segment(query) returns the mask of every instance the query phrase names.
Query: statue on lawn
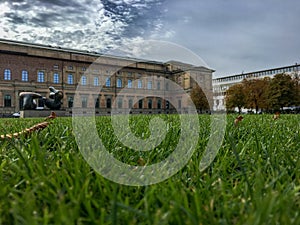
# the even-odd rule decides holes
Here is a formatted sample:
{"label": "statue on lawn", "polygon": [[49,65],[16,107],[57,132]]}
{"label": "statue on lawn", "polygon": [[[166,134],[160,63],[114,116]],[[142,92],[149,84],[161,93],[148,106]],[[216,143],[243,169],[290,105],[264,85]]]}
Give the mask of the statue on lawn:
{"label": "statue on lawn", "polygon": [[34,110],[37,108],[37,104],[36,99],[43,102],[44,105],[50,109],[57,110],[59,110],[61,107],[62,102],[61,101],[63,97],[63,95],[62,91],[58,90],[51,86],[49,87],[50,93],[49,98],[43,97],[39,94],[34,92],[22,92],[18,95],[23,99],[23,110]]}

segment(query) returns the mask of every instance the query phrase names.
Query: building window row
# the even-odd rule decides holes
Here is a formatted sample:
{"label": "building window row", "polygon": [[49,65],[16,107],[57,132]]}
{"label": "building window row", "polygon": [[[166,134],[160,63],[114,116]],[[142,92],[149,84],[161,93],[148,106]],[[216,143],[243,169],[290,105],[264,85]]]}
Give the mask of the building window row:
{"label": "building window row", "polygon": [[[45,82],[45,71],[41,70],[37,72],[37,82],[41,83]],[[21,80],[25,82],[29,81],[29,74],[27,70],[22,70],[21,76]],[[58,72],[54,72],[52,79],[52,82],[56,84],[60,83],[60,76]],[[9,69],[5,69],[4,72],[4,80],[11,80],[11,70]],[[74,75],[72,74],[68,74],[67,79],[67,84],[74,84]],[[123,86],[123,82],[121,78],[118,78],[116,84],[117,88],[122,88]],[[87,75],[86,77],[85,75],[81,77],[81,84],[83,85],[87,85]],[[105,87],[111,87],[111,79],[110,77],[106,79]],[[148,80],[146,89],[153,89],[153,82]],[[94,80],[93,85],[95,86],[99,86],[99,78],[94,76]],[[143,84],[142,80],[138,80],[137,87],[139,89],[143,88]],[[132,82],[134,82],[130,79],[129,78],[127,85],[128,88],[132,88],[133,86]],[[161,86],[159,81],[158,81],[156,86],[159,91]]]}
{"label": "building window row", "polygon": [[[81,107],[83,108],[87,108],[88,104],[88,97],[86,96],[82,96],[81,99]],[[110,109],[111,107],[112,109],[112,102],[111,98],[107,98],[105,104],[106,108]],[[137,104],[137,108],[140,109],[144,109],[144,99],[140,99]],[[153,100],[151,99],[147,99],[146,104],[147,102],[147,109],[153,109]],[[70,96],[68,98],[68,107],[71,108],[73,107],[74,98]],[[162,109],[162,101],[161,99],[157,99],[156,104],[156,108],[158,109]],[[121,99],[118,99],[117,106],[119,108],[123,108],[123,99],[119,98]],[[95,104],[95,108],[100,108],[100,99],[98,98],[96,98],[94,104]],[[128,108],[133,108],[133,99],[128,99]],[[165,109],[169,109],[170,105],[169,101],[166,101]],[[181,106],[181,102],[179,99],[179,103]]]}
{"label": "building window row", "polygon": [[[29,81],[29,74],[27,70],[22,70],[21,75],[21,81],[25,82]],[[45,82],[45,72],[43,71],[38,71],[37,76],[37,82]],[[11,80],[11,70],[9,69],[5,69],[4,72],[4,80]],[[53,83],[59,83],[59,75],[57,72],[53,74]]]}
{"label": "building window row", "polygon": [[300,71],[300,65],[294,65],[296,66],[284,67],[286,68],[273,69],[262,71],[237,75],[221,78],[215,79],[214,78],[213,83],[227,82],[228,81],[239,80],[247,78],[255,77],[259,77],[263,76],[280,74],[281,73],[296,72]]}

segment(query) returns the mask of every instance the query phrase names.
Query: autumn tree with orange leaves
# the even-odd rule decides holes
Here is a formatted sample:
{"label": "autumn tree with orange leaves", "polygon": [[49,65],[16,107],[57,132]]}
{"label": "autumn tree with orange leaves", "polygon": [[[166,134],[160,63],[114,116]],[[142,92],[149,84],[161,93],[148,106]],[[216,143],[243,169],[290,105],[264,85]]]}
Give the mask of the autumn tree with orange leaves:
{"label": "autumn tree with orange leaves", "polygon": [[244,87],[245,103],[246,108],[251,109],[255,109],[256,113],[258,113],[259,109],[268,109],[268,98],[266,90],[267,90],[270,83],[270,79],[271,78],[268,77],[261,79],[252,79],[248,80],[246,79],[242,82]]}
{"label": "autumn tree with orange leaves", "polygon": [[226,96],[225,98],[226,106],[227,110],[230,109],[232,110],[237,107],[240,114],[242,108],[245,107],[246,100],[245,97],[244,85],[241,83],[231,86],[226,92]]}

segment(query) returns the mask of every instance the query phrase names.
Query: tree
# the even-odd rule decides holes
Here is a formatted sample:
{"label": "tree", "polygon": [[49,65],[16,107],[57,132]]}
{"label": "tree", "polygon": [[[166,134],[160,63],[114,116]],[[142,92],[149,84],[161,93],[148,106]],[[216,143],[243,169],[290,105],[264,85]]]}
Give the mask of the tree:
{"label": "tree", "polygon": [[295,87],[295,106],[299,106],[300,104],[300,76],[299,78],[298,74],[294,74],[294,79],[293,79]]}
{"label": "tree", "polygon": [[190,96],[197,110],[199,110],[201,113],[204,110],[209,110],[209,104],[206,96],[203,91],[200,87],[199,85],[196,85],[192,88]]}
{"label": "tree", "polygon": [[292,106],[296,104],[297,100],[297,86],[295,80],[292,79],[290,75],[284,74],[278,74],[274,76],[274,77],[271,81],[269,87],[267,91],[268,98],[268,102],[271,107],[276,110],[282,109],[284,107]]}
{"label": "tree", "polygon": [[267,96],[264,91],[268,88],[270,82],[270,78],[265,78],[263,79],[259,79],[243,80],[242,84],[244,85],[245,103],[246,107],[248,108],[255,109],[257,114],[259,109],[264,109],[268,108],[267,100]]}
{"label": "tree", "polygon": [[226,102],[226,106],[227,110],[230,109],[234,109],[236,106],[238,109],[239,113],[241,113],[242,106],[243,107],[244,107],[246,102],[245,99],[244,85],[241,83],[231,86],[226,92],[225,100]]}

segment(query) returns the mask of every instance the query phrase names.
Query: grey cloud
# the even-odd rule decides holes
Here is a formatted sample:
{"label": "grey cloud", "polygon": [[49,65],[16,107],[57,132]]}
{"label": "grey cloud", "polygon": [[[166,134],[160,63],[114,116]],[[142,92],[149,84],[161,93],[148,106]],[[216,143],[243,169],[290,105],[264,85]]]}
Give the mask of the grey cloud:
{"label": "grey cloud", "polygon": [[[42,0],[34,1],[34,4],[28,2],[23,0],[18,1],[14,0],[15,1],[9,1],[10,7],[12,10],[11,14],[16,14],[14,19],[18,19],[19,15],[18,14],[22,14],[24,18],[23,17],[23,21],[19,20],[15,20],[14,22],[19,23],[27,23],[34,24],[38,26],[51,26],[52,22],[50,21],[65,21],[66,19],[72,21],[73,19],[79,22],[86,23],[88,19],[84,19],[82,15],[88,14],[90,5],[85,2],[86,1],[74,0],[65,1],[61,0]],[[33,11],[38,15],[34,18],[29,18],[25,13],[30,11]],[[17,2],[22,4],[13,4]],[[77,18],[80,17],[80,20]]]}
{"label": "grey cloud", "polygon": [[[134,0],[121,0],[117,1],[99,0],[99,4],[95,1],[69,0],[71,1],[53,0],[39,0],[30,5],[29,1],[9,1],[11,12],[5,15],[9,20],[10,28],[16,33],[19,25],[26,25],[35,28],[60,28],[56,30],[61,30],[60,39],[65,38],[65,44],[69,46],[70,42],[68,40],[69,34],[63,31],[63,27],[71,28],[73,24],[82,25],[83,31],[86,24],[94,23],[94,32],[86,32],[85,37],[90,36],[94,38],[96,32],[100,32],[97,37],[104,37],[108,40],[103,43],[110,43],[108,48],[112,47],[112,42],[118,43],[124,38],[132,38],[142,36],[146,36],[154,30],[157,31],[161,27],[156,25],[160,22],[162,14],[160,7],[162,0],[150,0],[146,1]],[[96,7],[100,10],[103,8],[103,12],[99,11],[98,17],[94,14],[90,15],[90,11]],[[55,40],[50,37],[42,37],[38,40],[48,42]],[[78,32],[73,33],[73,39],[77,39]],[[49,30],[52,36],[56,36],[58,34]],[[38,39],[37,35],[34,40]]]}
{"label": "grey cloud", "polygon": [[160,7],[162,1],[155,0],[147,1],[143,1],[143,2],[135,0],[131,1],[116,1],[102,0],[102,2],[106,11],[106,15],[114,19],[119,20],[127,24],[126,28],[123,35],[127,37],[134,37],[142,35],[145,35],[154,28],[157,21],[164,15]]}
{"label": "grey cloud", "polygon": [[[170,1],[162,0],[72,0],[65,1],[61,0],[43,0],[31,1],[13,0],[7,2],[10,8],[9,12],[5,13],[1,24],[6,35],[13,33],[15,38],[31,41],[37,40],[41,43],[86,49],[106,51],[123,42],[130,43],[130,41],[146,38],[155,38],[161,40],[171,41],[190,49],[205,60],[208,65],[217,70],[216,74],[221,75],[264,68],[274,65],[280,65],[291,62],[295,63],[299,58],[300,44],[298,40],[300,35],[299,29],[300,25],[299,15],[300,9],[300,1],[288,0],[253,0],[249,1],[231,0],[174,0]],[[50,28],[47,36],[38,31],[45,28]],[[20,32],[19,25],[27,25],[27,30]]]}
{"label": "grey cloud", "polygon": [[165,20],[163,25],[164,29],[171,28],[174,32],[174,36],[171,40],[189,48],[202,57],[209,65],[217,70],[216,75],[222,75],[244,71],[267,68],[270,65],[289,63],[294,63],[294,61],[299,59],[298,54],[300,48],[300,44],[298,40],[300,33],[296,27],[300,27],[300,20],[298,19],[300,10],[300,2],[291,0],[283,1],[276,0],[272,1],[268,0],[262,1],[255,0],[251,1],[239,1],[235,0],[225,1],[218,0],[214,1],[196,1],[188,0],[184,1],[174,0],[173,4],[169,5],[165,16]]}
{"label": "grey cloud", "polygon": [[14,13],[8,12],[10,13],[4,13],[4,17],[6,17],[10,23],[11,22],[13,24],[21,24],[26,23],[26,22],[25,18],[18,15]]}
{"label": "grey cloud", "polygon": [[67,0],[69,1],[61,0],[38,0],[35,4],[48,7],[50,8],[55,7],[59,7],[60,9],[69,8],[73,9],[73,13],[75,11],[79,12],[87,9],[88,7],[88,2],[84,1],[76,0]]}

